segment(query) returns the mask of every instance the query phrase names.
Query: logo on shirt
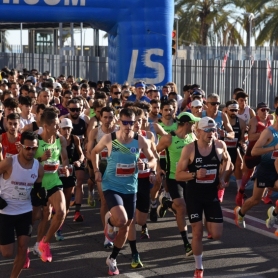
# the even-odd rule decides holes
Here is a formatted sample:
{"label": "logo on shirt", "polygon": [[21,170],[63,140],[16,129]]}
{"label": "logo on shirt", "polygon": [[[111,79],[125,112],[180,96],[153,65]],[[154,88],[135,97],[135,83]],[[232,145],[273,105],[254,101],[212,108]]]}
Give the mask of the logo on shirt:
{"label": "logo on shirt", "polygon": [[202,163],[202,158],[196,158],[196,163]]}
{"label": "logo on shirt", "polygon": [[36,177],[37,179],[37,175],[35,174],[31,174],[31,178],[35,179]]}
{"label": "logo on shirt", "polygon": [[214,157],[210,160],[217,160],[216,157]]}
{"label": "logo on shirt", "polygon": [[135,152],[136,154],[136,148],[135,147],[131,147],[130,150],[130,152],[134,154]]}

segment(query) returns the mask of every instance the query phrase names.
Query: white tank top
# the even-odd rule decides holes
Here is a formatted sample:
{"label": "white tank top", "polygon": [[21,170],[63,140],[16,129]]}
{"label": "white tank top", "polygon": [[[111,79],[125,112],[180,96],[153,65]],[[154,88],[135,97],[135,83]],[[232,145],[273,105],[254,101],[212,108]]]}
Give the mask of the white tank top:
{"label": "white tank top", "polygon": [[22,168],[18,161],[18,154],[11,157],[13,159],[11,176],[6,180],[4,179],[2,174],[0,177],[1,197],[9,204],[2,210],[0,210],[0,214],[15,215],[22,214],[27,212],[32,211],[32,207],[30,193],[34,184],[38,177],[39,164],[38,160],[34,159],[32,169],[26,169]]}
{"label": "white tank top", "polygon": [[238,118],[241,118],[246,124],[247,125],[249,124],[250,118],[250,113],[249,109],[250,110],[249,106],[246,106],[243,114],[237,114]]}

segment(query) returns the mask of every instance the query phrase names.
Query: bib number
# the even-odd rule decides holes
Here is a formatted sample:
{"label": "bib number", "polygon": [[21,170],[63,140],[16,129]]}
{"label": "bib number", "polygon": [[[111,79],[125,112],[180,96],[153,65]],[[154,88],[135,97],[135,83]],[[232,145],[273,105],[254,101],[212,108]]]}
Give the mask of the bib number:
{"label": "bib number", "polygon": [[278,150],[274,151],[272,153],[271,159],[275,159],[278,158]]}
{"label": "bib number", "polygon": [[224,137],[224,141],[226,144],[227,148],[235,148],[237,147],[238,139],[238,138],[231,139],[225,138]]}
{"label": "bib number", "polygon": [[25,200],[29,200],[30,198],[31,186],[25,187],[27,186],[15,186],[12,192],[12,199],[17,200],[23,201]]}
{"label": "bib number", "polygon": [[214,182],[216,178],[217,170],[215,169],[211,169],[213,170],[207,170],[206,175],[204,178],[196,178],[196,183],[210,184]]}
{"label": "bib number", "polygon": [[44,173],[56,173],[58,169],[60,164],[59,161],[45,161],[43,164],[44,169]]}
{"label": "bib number", "polygon": [[102,150],[104,151],[100,152],[100,159],[103,160],[107,160],[108,154],[108,150]]}
{"label": "bib number", "polygon": [[133,175],[134,175],[135,171],[135,167],[136,167],[135,163],[129,164],[125,164],[117,163],[116,166],[116,176],[119,177],[129,177]]}

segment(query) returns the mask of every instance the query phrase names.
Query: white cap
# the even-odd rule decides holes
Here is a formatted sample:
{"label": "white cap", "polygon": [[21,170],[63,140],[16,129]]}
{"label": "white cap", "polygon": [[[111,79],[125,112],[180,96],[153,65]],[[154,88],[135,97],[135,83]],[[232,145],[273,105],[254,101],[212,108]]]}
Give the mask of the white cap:
{"label": "white cap", "polygon": [[217,126],[216,122],[214,121],[215,120],[209,117],[203,117],[198,123],[198,129],[211,128],[216,128]]}
{"label": "white cap", "polygon": [[55,90],[58,86],[58,88],[62,88],[62,85],[60,83],[56,82],[53,83],[53,87]]}
{"label": "white cap", "polygon": [[67,118],[63,118],[61,121],[61,123],[59,125],[60,128],[63,128],[68,127],[73,128],[72,121],[71,120]]}
{"label": "white cap", "polygon": [[203,103],[199,100],[195,100],[191,102],[191,107],[196,107],[203,106]]}

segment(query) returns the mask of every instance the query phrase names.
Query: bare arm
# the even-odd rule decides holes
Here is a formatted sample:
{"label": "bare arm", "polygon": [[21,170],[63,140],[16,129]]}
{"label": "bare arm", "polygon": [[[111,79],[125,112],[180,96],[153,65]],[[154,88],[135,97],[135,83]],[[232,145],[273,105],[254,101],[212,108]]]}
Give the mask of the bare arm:
{"label": "bare arm", "polygon": [[139,143],[139,145],[142,150],[142,151],[148,160],[149,167],[152,169],[155,169],[156,167],[156,159],[152,151],[150,146],[151,146],[143,136],[139,135],[138,137]]}
{"label": "bare arm", "polygon": [[[9,157],[5,159],[0,162],[0,175],[3,174],[8,173],[6,174],[10,174],[12,170],[12,157]],[[5,179],[8,177],[4,177]]]}
{"label": "bare arm", "polygon": [[172,136],[168,134],[167,135],[163,135],[160,139],[156,148],[157,152],[159,153],[164,150],[171,145],[172,141]]}
{"label": "bare arm", "polygon": [[84,162],[85,157],[82,150],[80,142],[80,139],[76,136],[75,135],[73,136],[74,140],[75,146],[79,155],[79,162],[82,163]]}
{"label": "bare arm", "polygon": [[220,181],[224,181],[224,178],[226,174],[230,167],[231,163],[231,159],[229,154],[227,150],[226,144],[222,141],[221,140],[217,140],[216,142],[215,140],[216,147],[218,147],[218,149],[222,150],[222,154],[218,156],[221,162],[221,166],[219,170],[219,179]]}
{"label": "bare arm", "polygon": [[96,127],[95,129],[94,129],[89,132],[88,139],[87,147],[86,156],[87,159],[91,160],[91,152],[94,146],[98,130]]}
{"label": "bare arm", "polygon": [[227,133],[226,137],[232,139],[234,138],[235,134],[229,121],[227,114],[223,113],[222,114],[222,118],[224,127]]}
{"label": "bare arm", "polygon": [[250,120],[249,125],[248,137],[249,141],[255,141],[259,139],[261,133],[257,133],[256,130],[257,132],[257,119],[258,118],[254,117]]}
{"label": "bare arm", "polygon": [[61,155],[60,155],[61,157],[63,166],[65,167],[69,165],[69,162],[66,147],[67,149],[67,144],[66,139],[62,136],[60,136],[61,148]]}
{"label": "bare arm", "polygon": [[41,183],[42,181],[43,176],[44,174],[44,170],[42,165],[40,163],[38,173],[38,177],[36,181],[36,183]]}
{"label": "bare arm", "polygon": [[97,123],[97,119],[94,117],[92,117],[89,122],[88,125],[87,129],[87,133],[88,135],[90,131],[96,127]]}
{"label": "bare arm", "polygon": [[274,145],[276,146],[272,146],[265,148],[263,147],[268,144],[273,140],[273,136],[271,132],[267,127],[261,134],[261,135],[255,144],[251,152],[252,157],[253,156],[257,156],[262,155],[275,150],[277,149],[278,151],[278,144]]}
{"label": "bare arm", "polygon": [[251,108],[249,108],[249,111],[250,119],[256,116],[256,115],[255,111]]}

